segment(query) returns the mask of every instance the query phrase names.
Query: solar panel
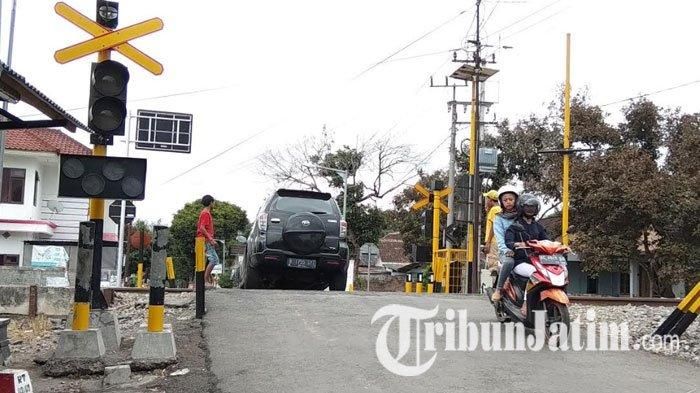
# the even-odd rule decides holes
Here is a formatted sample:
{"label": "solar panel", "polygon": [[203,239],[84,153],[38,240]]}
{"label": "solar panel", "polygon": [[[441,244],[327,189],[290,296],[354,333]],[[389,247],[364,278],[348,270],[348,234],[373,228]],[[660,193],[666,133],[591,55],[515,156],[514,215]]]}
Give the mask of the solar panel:
{"label": "solar panel", "polygon": [[189,114],[147,110],[138,110],[136,119],[137,123],[136,128],[136,138],[135,149],[187,153],[191,153],[191,137],[193,116]]}

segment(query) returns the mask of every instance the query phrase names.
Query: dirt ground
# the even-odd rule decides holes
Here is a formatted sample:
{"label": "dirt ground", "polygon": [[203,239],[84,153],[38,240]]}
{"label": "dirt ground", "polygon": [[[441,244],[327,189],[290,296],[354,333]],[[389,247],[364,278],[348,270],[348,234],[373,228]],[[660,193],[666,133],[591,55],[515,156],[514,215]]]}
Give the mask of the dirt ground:
{"label": "dirt ground", "polygon": [[[172,324],[175,335],[178,362],[163,369],[140,372],[132,372],[130,383],[107,388],[102,386],[103,375],[83,376],[74,376],[55,378],[45,376],[42,371],[42,366],[35,361],[47,358],[55,348],[57,340],[57,332],[64,328],[66,323],[65,319],[40,317],[33,319],[12,317],[12,321],[8,331],[12,352],[11,368],[25,369],[29,372],[34,392],[216,392],[216,380],[212,373],[208,371],[208,351],[202,335],[203,326],[201,321],[194,318],[194,301],[184,307],[166,309],[165,323]],[[108,355],[107,364],[124,364],[128,362],[128,357],[134,342],[134,334],[144,319],[148,294],[120,294],[114,306],[119,318],[122,332],[122,344],[119,352]],[[187,303],[186,295],[170,295],[176,303]],[[185,375],[169,375],[178,371]]]}

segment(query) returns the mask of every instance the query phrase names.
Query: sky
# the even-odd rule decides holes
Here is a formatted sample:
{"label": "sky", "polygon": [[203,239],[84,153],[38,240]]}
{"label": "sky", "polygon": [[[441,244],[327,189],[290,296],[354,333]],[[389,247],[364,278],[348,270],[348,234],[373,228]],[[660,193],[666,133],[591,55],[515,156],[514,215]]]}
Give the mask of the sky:
{"label": "sky", "polygon": [[[421,167],[429,171],[448,167],[448,143],[439,144],[449,135],[450,119],[446,103],[450,98],[450,90],[428,86],[431,74],[438,83],[460,66],[447,51],[464,46],[465,37],[475,34],[474,1],[359,0],[348,2],[313,0],[207,1],[121,0],[119,28],[160,16],[165,29],[130,43],[164,64],[164,74],[155,77],[116,52],[111,58],[129,67],[128,109],[135,114],[140,108],[193,114],[192,154],[129,150],[132,157],[148,158],[146,200],[136,202],[138,218],[169,223],[177,209],[205,194],[237,204],[253,219],[263,199],[279,186],[262,173],[257,158],[268,149],[283,149],[306,136],[319,135],[324,125],[334,133],[336,143],[352,145],[377,133],[411,146],[415,154],[427,158]],[[588,89],[592,102],[600,105],[700,80],[700,58],[691,39],[700,36],[700,3],[694,1],[598,0],[483,0],[481,11],[483,43],[512,49],[484,48],[486,55],[495,50],[498,73],[485,85],[487,100],[497,102],[486,117],[515,120],[544,112],[565,78],[565,33],[572,33],[571,80],[573,90]],[[18,0],[12,68],[74,116],[86,123],[91,56],[61,65],[53,60],[54,51],[87,39],[88,35],[54,13],[52,1]],[[690,112],[700,112],[700,82],[649,96],[657,104]],[[6,62],[12,0],[3,0],[0,24],[0,57]],[[32,108],[19,103],[10,107],[10,112],[26,119],[41,119]],[[94,17],[94,1],[74,0],[67,2],[89,17]],[[369,71],[365,70],[440,25],[438,29]],[[619,122],[622,103],[604,106],[613,123]],[[108,155],[126,155],[126,145],[118,138]],[[169,180],[236,144],[235,148],[182,176]],[[89,138],[83,130],[71,135],[87,145]],[[468,136],[468,129],[460,128],[457,143]],[[468,98],[464,88],[459,99]]]}

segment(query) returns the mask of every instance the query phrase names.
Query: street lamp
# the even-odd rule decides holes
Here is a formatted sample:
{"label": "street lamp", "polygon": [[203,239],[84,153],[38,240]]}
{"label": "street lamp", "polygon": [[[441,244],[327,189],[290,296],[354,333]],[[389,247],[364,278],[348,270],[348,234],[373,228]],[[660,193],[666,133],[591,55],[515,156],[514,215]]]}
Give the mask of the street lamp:
{"label": "street lamp", "polygon": [[343,220],[347,219],[346,218],[347,200],[347,191],[349,172],[350,171],[346,170],[318,165],[310,166],[306,166],[310,168],[324,169],[333,171],[339,174],[343,179],[344,187],[343,210]]}

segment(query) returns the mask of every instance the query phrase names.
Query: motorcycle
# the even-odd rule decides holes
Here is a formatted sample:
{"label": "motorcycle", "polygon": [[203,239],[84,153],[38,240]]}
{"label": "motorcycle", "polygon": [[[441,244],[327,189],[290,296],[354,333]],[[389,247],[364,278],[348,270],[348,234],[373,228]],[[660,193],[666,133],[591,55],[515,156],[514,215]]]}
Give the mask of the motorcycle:
{"label": "motorcycle", "polygon": [[[545,333],[548,334],[550,325],[557,322],[565,324],[569,329],[570,319],[568,308],[569,300],[565,290],[569,282],[568,277],[567,263],[564,253],[568,252],[568,248],[558,242],[533,240],[525,242],[528,247],[524,247],[528,253],[529,261],[535,268],[535,272],[529,277],[522,277],[513,271],[506,281],[501,292],[502,296],[501,300],[496,302],[490,301],[495,288],[483,288],[485,294],[494,307],[499,322],[522,322],[526,328],[535,328],[535,310],[546,310]],[[523,226],[515,222],[513,225],[517,232],[525,232]],[[525,302],[525,313],[520,312]]]}

